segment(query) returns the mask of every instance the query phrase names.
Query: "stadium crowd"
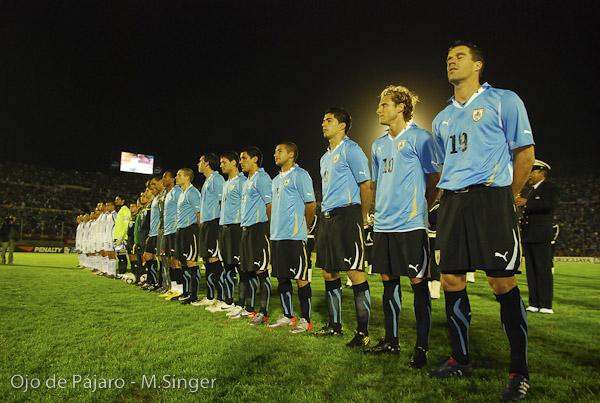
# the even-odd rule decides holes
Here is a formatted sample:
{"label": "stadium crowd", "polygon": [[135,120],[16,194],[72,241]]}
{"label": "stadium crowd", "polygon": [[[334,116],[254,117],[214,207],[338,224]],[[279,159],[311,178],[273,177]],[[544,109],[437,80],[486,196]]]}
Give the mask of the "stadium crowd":
{"label": "stadium crowd", "polygon": [[[76,216],[84,212],[91,211],[99,200],[108,200],[116,194],[122,194],[130,200],[134,196],[132,190],[139,190],[145,180],[135,175],[124,175],[120,173],[106,173],[66,171],[32,165],[4,162],[0,162],[0,217],[16,216],[19,239],[32,240],[46,239],[70,241],[75,239]],[[556,183],[560,191],[560,202],[555,213],[554,221],[560,228],[555,251],[555,256],[587,256],[600,257],[600,178],[593,176],[582,176],[564,177],[552,175],[551,180]],[[32,172],[36,175],[36,182],[32,182]],[[315,190],[319,202],[320,191]]]}

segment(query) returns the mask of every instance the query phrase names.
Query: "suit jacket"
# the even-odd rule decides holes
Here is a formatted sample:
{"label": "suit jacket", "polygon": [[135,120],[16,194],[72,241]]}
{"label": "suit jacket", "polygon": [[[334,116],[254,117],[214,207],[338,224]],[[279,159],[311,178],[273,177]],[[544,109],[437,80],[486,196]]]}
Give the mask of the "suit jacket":
{"label": "suit jacket", "polygon": [[533,189],[527,198],[528,200],[523,212],[523,216],[521,221],[522,237],[522,242],[535,243],[551,242],[553,238],[553,215],[559,201],[559,192],[557,187],[546,179],[535,189]]}

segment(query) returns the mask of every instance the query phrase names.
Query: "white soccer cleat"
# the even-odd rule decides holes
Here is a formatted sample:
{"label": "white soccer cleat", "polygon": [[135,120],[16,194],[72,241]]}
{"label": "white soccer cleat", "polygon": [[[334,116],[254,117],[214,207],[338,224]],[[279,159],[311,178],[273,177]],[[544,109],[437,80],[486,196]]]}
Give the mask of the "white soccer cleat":
{"label": "white soccer cleat", "polygon": [[246,319],[250,317],[251,317],[251,313],[242,308],[241,310],[234,315],[229,316],[230,319]]}
{"label": "white soccer cleat", "polygon": [[296,320],[295,316],[291,318],[285,317],[287,316],[283,316],[273,323],[268,325],[269,328],[286,327],[295,327],[296,325]]}
{"label": "white soccer cleat", "polygon": [[228,304],[224,302],[223,303],[221,306],[221,312],[225,313],[229,312],[233,310],[237,307],[235,304]]}
{"label": "white soccer cleat", "polygon": [[554,313],[553,309],[549,308],[540,308],[539,311],[540,313],[545,314],[554,314]]}
{"label": "white soccer cleat", "polygon": [[537,307],[532,306],[528,306],[526,309],[526,311],[533,312],[538,312],[541,310]]}
{"label": "white soccer cleat", "polygon": [[307,332],[311,332],[312,330],[312,321],[308,322],[305,318],[301,318],[300,320],[294,328],[290,330],[290,333],[295,334]]}
{"label": "white soccer cleat", "polygon": [[226,304],[222,301],[218,301],[214,303],[215,304],[206,307],[206,310],[213,313],[222,311],[221,310],[221,307]]}
{"label": "white soccer cleat", "polygon": [[234,308],[227,312],[226,316],[231,318],[240,314],[244,309],[243,307],[239,306],[234,306]]}
{"label": "white soccer cleat", "polygon": [[198,306],[209,306],[214,304],[215,302],[215,300],[213,299],[209,299],[205,297],[202,300],[198,301]]}

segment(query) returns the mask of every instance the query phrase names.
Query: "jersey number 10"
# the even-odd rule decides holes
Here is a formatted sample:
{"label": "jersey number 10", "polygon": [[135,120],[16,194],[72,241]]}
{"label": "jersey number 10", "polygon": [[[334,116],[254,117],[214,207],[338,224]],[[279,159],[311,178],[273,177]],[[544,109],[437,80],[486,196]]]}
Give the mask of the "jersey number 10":
{"label": "jersey number 10", "polygon": [[383,173],[388,173],[392,172],[394,164],[394,159],[392,158],[388,160],[389,159],[385,158],[383,160]]}
{"label": "jersey number 10", "polygon": [[[463,132],[458,137],[458,145],[461,152],[463,152],[467,150],[468,146],[468,137],[467,133]],[[450,135],[451,142],[452,147],[451,154],[454,154],[458,152],[457,147],[456,135],[452,135],[451,137]]]}

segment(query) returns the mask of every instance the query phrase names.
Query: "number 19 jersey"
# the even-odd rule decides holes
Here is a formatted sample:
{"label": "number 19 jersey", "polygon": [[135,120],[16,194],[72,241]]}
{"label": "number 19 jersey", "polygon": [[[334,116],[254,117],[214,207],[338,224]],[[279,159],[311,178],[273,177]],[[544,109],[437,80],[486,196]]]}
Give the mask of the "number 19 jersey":
{"label": "number 19 jersey", "polygon": [[513,91],[493,88],[486,82],[464,105],[451,98],[450,104],[437,115],[432,124],[434,137],[439,147],[443,164],[442,176],[437,187],[444,189],[457,190],[470,186],[480,184],[497,187],[504,187],[512,184],[513,176],[513,162],[512,149],[534,144],[532,131],[524,104]]}

